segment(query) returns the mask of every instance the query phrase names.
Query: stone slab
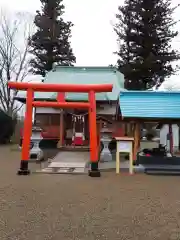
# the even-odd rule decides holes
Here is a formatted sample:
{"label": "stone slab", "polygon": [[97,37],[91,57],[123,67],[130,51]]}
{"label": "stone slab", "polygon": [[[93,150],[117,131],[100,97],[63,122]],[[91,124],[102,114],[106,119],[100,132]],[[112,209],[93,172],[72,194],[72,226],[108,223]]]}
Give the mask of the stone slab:
{"label": "stone slab", "polygon": [[41,172],[46,173],[63,173],[70,174],[79,173],[83,173],[87,172],[87,168],[89,160],[89,152],[78,152],[62,151],[64,152],[59,152],[51,161],[49,165],[45,168],[41,170]]}

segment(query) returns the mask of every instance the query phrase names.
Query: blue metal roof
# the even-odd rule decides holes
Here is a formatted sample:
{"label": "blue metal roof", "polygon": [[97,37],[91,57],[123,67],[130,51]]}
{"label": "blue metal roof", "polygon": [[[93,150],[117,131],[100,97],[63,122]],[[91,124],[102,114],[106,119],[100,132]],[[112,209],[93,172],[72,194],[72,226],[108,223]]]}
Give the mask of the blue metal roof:
{"label": "blue metal roof", "polygon": [[121,114],[123,118],[157,118],[176,119],[180,119],[180,92],[170,92],[150,91],[125,91],[120,93],[119,101]]}

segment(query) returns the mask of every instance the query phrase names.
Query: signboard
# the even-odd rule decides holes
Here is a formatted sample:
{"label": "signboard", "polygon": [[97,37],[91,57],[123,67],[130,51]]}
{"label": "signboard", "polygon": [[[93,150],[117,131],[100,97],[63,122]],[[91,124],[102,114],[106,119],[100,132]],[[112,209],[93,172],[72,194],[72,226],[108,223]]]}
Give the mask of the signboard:
{"label": "signboard", "polygon": [[117,144],[117,151],[119,152],[123,152],[130,153],[132,150],[132,141],[118,141]]}
{"label": "signboard", "polygon": [[120,172],[120,154],[118,153],[129,153],[129,174],[133,174],[133,140],[135,139],[131,138],[127,138],[128,137],[124,138],[116,138],[117,145],[116,158],[116,173],[119,174]]}

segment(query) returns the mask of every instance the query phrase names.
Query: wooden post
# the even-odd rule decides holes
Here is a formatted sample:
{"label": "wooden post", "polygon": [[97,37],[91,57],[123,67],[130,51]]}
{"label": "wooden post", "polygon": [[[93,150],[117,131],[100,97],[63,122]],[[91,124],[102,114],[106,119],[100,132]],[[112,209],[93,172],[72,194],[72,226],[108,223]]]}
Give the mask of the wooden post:
{"label": "wooden post", "polygon": [[60,134],[59,147],[62,147],[64,143],[64,112],[65,111],[61,110],[60,117]]}
{"label": "wooden post", "polygon": [[20,168],[18,172],[18,175],[29,175],[30,173],[29,169],[28,171],[28,166],[29,156],[30,146],[32,130],[32,115],[33,111],[32,102],[34,97],[34,93],[32,89],[28,89],[27,92],[26,105],[26,109],[24,125],[23,134],[22,152],[21,159]]}
{"label": "wooden post", "polygon": [[99,128],[99,150],[100,152],[100,148],[101,138],[101,131],[103,126],[103,122],[101,118],[100,117]]}
{"label": "wooden post", "polygon": [[98,161],[100,158],[101,144],[101,135],[102,125],[103,123],[101,118],[100,118],[98,126]]}
{"label": "wooden post", "polygon": [[136,160],[137,158],[137,154],[140,144],[140,126],[139,122],[136,122],[134,125],[134,144],[133,159]]}
{"label": "wooden post", "polygon": [[133,140],[131,143],[131,150],[129,154],[129,173],[131,176],[134,172],[133,161]]}
{"label": "wooden post", "polygon": [[127,132],[127,135],[128,137],[132,137],[132,123],[131,122],[127,122],[127,126],[126,124],[127,130],[126,128]]}
{"label": "wooden post", "polygon": [[97,131],[96,114],[96,104],[95,93],[94,91],[90,91],[89,94],[89,101],[90,105],[89,110],[89,124],[90,142],[90,153],[91,169],[89,172],[89,176],[94,177],[100,177],[100,172],[98,168],[98,152],[97,135]]}
{"label": "wooden post", "polygon": [[170,149],[170,153],[173,154],[174,143],[173,142],[173,131],[172,124],[169,124],[169,139]]}
{"label": "wooden post", "polygon": [[126,123],[122,121],[122,135],[125,136],[126,136]]}
{"label": "wooden post", "polygon": [[[61,109],[60,116],[60,138],[58,143],[58,147],[62,147],[64,143],[64,113],[63,109]],[[65,93],[61,92],[60,91],[57,95],[57,101],[60,102],[65,102]]]}

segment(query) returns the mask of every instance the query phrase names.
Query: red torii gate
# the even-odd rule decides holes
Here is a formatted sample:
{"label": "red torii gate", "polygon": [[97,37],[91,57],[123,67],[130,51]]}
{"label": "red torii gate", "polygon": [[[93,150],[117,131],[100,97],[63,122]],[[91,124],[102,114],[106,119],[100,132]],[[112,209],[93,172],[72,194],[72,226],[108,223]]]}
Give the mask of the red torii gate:
{"label": "red torii gate", "polygon": [[[22,152],[21,159],[20,168],[17,175],[29,175],[30,173],[28,166],[30,142],[32,131],[32,115],[33,107],[42,107],[65,108],[71,108],[88,109],[89,113],[89,122],[90,144],[90,151],[91,169],[89,172],[89,176],[94,177],[100,177],[100,172],[98,166],[98,148],[97,137],[96,114],[96,104],[95,93],[102,92],[112,92],[113,84],[93,85],[81,85],[59,84],[55,84],[33,83],[29,83],[9,82],[8,84],[9,88],[19,90],[23,90],[27,91],[26,100],[26,109],[23,134]],[[65,92],[88,93],[89,95],[89,102],[65,102]],[[57,102],[39,101],[34,101],[34,92],[57,92]]]}

